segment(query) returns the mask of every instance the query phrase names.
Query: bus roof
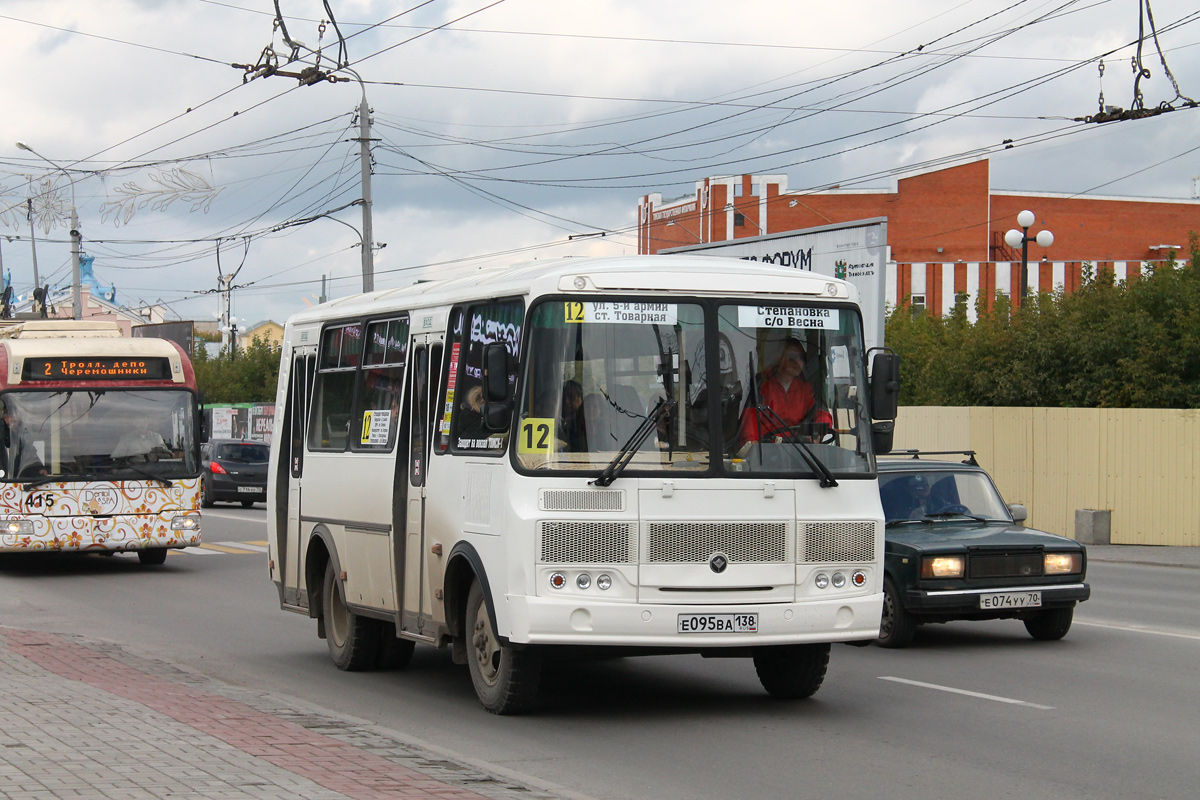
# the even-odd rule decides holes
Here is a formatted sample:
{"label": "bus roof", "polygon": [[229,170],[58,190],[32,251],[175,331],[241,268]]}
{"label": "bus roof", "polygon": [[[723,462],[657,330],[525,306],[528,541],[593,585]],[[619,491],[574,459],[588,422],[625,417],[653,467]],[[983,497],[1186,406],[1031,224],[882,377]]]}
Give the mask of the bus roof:
{"label": "bus roof", "polygon": [[797,296],[857,302],[857,290],[848,282],[788,267],[737,259],[711,256],[651,255],[608,258],[567,258],[538,261],[447,280],[422,282],[408,286],[341,298],[294,314],[288,322],[298,324],[345,316],[353,316],[388,308],[403,309],[442,306],[481,298],[564,292],[643,294],[661,292],[694,295],[717,294],[734,297],[750,295]]}
{"label": "bus roof", "polygon": [[124,338],[124,332],[116,321],[94,320],[46,319],[15,321],[5,321],[0,324],[0,339],[48,339],[71,338]]}

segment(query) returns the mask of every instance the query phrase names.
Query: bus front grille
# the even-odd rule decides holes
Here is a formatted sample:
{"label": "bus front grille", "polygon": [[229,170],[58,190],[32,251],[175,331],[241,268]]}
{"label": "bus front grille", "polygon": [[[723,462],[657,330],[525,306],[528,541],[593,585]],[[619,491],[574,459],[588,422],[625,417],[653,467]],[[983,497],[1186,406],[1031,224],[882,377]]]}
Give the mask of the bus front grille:
{"label": "bus front grille", "polygon": [[857,522],[810,522],[802,525],[802,562],[809,563],[867,562],[874,560],[876,523],[868,521]]}
{"label": "bus front grille", "polygon": [[634,563],[636,559],[636,523],[597,521],[543,521],[538,525],[540,563],[567,564],[615,564]]}
{"label": "bus front grille", "polygon": [[707,563],[715,553],[721,553],[732,563],[781,563],[791,561],[792,550],[789,540],[789,524],[785,521],[741,522],[648,522],[644,558],[645,563]]}
{"label": "bus front grille", "polygon": [[544,511],[625,511],[625,492],[618,490],[543,489],[539,494],[539,508]]}

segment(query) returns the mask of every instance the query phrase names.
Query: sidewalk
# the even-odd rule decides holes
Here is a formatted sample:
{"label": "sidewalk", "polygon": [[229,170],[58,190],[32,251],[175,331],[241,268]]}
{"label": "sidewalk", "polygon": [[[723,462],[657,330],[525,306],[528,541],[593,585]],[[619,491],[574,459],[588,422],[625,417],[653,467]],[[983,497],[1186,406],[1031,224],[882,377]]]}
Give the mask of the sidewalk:
{"label": "sidewalk", "polygon": [[1195,568],[1200,569],[1200,547],[1128,545],[1086,545],[1088,562],[1110,562],[1129,563],[1158,566],[1169,566]]}
{"label": "sidewalk", "polygon": [[117,647],[57,635],[0,627],[0,797],[10,800],[46,800],[62,798],[261,800],[506,800],[549,800],[563,796],[521,784],[398,741],[380,728],[302,709],[260,692],[230,686],[150,660],[134,658]]}

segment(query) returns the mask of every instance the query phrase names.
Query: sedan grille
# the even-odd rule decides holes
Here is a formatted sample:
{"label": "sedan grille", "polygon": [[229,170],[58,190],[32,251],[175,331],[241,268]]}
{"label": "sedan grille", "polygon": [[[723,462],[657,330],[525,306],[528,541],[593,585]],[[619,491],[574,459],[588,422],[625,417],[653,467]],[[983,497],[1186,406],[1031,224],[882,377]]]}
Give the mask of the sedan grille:
{"label": "sedan grille", "polygon": [[991,578],[1034,577],[1043,575],[1044,555],[1039,552],[1001,553],[987,553],[973,552],[969,558],[969,578]]}

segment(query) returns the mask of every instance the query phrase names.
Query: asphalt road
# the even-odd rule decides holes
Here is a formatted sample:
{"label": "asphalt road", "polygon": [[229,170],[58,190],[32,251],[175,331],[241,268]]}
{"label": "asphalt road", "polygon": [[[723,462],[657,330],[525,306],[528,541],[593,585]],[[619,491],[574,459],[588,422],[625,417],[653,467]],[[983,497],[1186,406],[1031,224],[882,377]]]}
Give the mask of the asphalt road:
{"label": "asphalt road", "polygon": [[520,718],[496,718],[479,708],[464,667],[452,666],[447,653],[421,647],[407,672],[341,673],[332,666],[312,620],[281,611],[259,545],[265,538],[265,511],[222,506],[205,513],[205,549],[170,555],[164,567],[143,567],[135,557],[0,557],[0,618],[6,626],[85,635],[230,682],[293,698],[394,730],[400,738],[576,796],[603,798],[828,798],[882,796],[893,798],[1153,798],[1194,796],[1200,773],[1196,755],[1200,750],[1200,570],[1093,562],[1088,570],[1094,598],[1078,609],[1075,627],[1062,642],[1034,642],[1019,622],[963,623],[922,628],[913,647],[902,651],[835,646],[825,686],[812,700],[780,704],[763,693],[749,662],[682,656],[558,664],[546,675],[540,712]]}

